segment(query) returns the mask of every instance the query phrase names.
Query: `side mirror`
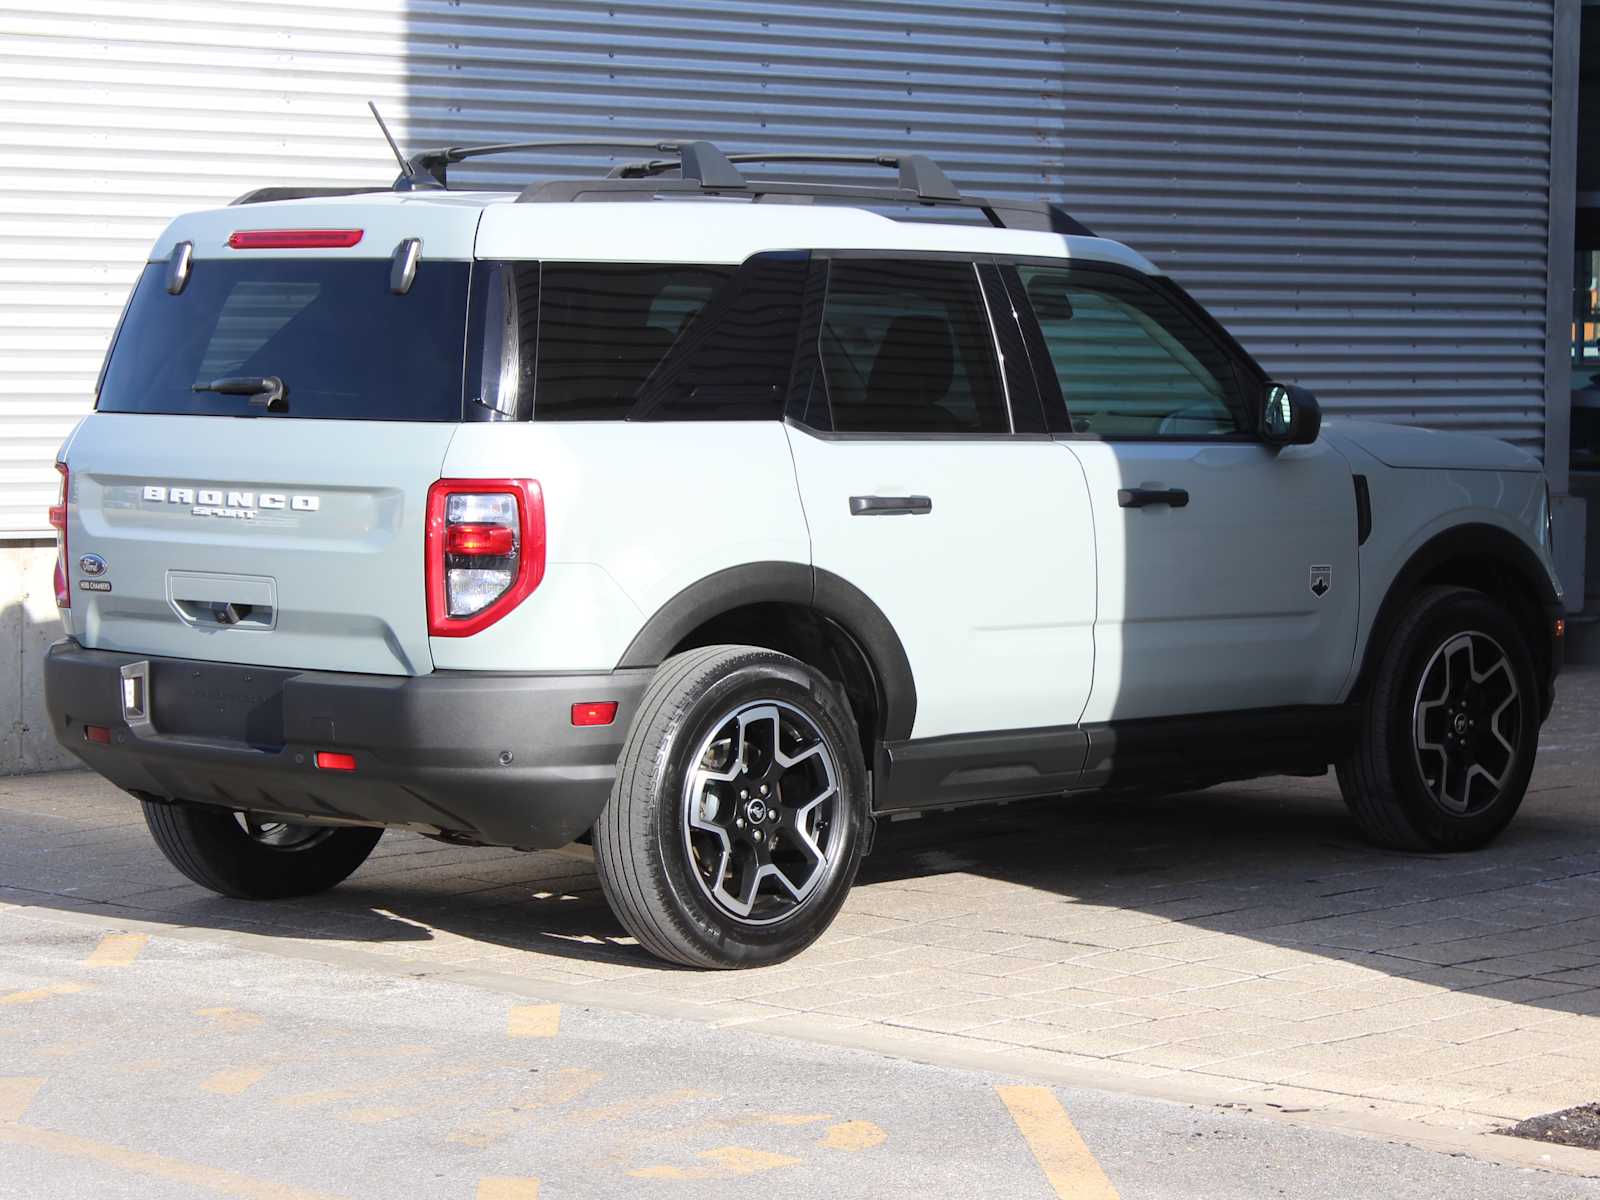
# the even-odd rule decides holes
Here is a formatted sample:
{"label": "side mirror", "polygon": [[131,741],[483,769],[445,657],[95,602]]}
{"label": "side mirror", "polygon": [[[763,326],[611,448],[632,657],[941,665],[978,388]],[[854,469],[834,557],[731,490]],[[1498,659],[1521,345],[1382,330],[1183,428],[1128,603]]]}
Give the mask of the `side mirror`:
{"label": "side mirror", "polygon": [[1320,407],[1314,395],[1306,389],[1292,384],[1268,383],[1266,390],[1260,429],[1263,440],[1269,444],[1278,446],[1314,443],[1319,435],[1321,423]]}

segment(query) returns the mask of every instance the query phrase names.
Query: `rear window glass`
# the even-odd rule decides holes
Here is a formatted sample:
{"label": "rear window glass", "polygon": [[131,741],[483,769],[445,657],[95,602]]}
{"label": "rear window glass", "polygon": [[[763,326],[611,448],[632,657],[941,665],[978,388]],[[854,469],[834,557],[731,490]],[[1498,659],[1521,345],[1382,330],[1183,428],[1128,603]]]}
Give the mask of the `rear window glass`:
{"label": "rear window glass", "polygon": [[110,412],[251,416],[267,412],[248,397],[195,389],[226,378],[281,378],[286,407],[273,417],[454,422],[462,417],[462,377],[469,267],[465,262],[428,262],[425,256],[406,295],[391,293],[389,260],[275,259],[195,260],[186,288],[176,296],[166,290],[166,263],[149,263],[137,283],[102,382],[97,409]]}

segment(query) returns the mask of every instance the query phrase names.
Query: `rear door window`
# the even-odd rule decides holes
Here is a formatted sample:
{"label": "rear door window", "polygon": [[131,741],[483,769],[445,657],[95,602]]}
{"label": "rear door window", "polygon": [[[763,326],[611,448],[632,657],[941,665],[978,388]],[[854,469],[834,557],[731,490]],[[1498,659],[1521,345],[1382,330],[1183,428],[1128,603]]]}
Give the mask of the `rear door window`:
{"label": "rear door window", "polygon": [[830,264],[818,351],[826,384],[834,432],[995,434],[1011,431],[992,335],[973,264],[956,261],[839,259]]}
{"label": "rear door window", "polygon": [[460,421],[469,267],[465,262],[421,262],[409,292],[396,296],[389,288],[389,260],[243,258],[235,260],[196,259],[187,285],[178,296],[167,292],[165,263],[149,263],[139,279],[108,362],[97,403],[101,412],[260,416],[267,411],[244,396],[194,390],[222,378],[277,377],[285,384],[286,409],[273,417],[417,421]]}
{"label": "rear door window", "polygon": [[[779,418],[792,366],[808,257],[805,253],[757,255],[741,265],[546,263],[502,264],[520,279],[538,274],[537,367],[534,373],[532,413],[536,420],[769,420]],[[525,296],[534,290],[520,283],[513,291]],[[531,315],[524,311],[518,321],[525,329]]]}

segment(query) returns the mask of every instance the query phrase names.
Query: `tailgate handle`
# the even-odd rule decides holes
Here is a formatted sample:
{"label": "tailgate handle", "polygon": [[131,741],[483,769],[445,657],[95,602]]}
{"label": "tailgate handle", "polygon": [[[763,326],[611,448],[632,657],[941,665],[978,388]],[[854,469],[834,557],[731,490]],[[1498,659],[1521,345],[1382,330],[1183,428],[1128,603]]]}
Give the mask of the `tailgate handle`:
{"label": "tailgate handle", "polygon": [[246,603],[215,601],[197,601],[174,598],[173,603],[185,620],[194,625],[214,624],[223,627],[241,626],[253,628],[272,628],[274,609],[269,606],[259,606]]}
{"label": "tailgate handle", "polygon": [[255,630],[270,630],[276,626],[276,580],[266,577],[171,571],[167,575],[167,598],[172,608],[185,623],[198,628],[233,628]]}

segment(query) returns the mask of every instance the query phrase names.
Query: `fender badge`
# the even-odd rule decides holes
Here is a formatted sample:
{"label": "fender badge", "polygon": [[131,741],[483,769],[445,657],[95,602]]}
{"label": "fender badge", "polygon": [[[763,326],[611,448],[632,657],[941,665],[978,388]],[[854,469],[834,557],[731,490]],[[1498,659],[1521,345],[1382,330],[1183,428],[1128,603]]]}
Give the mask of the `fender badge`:
{"label": "fender badge", "polygon": [[1309,583],[1310,591],[1320,600],[1331,590],[1333,569],[1331,565],[1312,565],[1309,570]]}
{"label": "fender badge", "polygon": [[98,592],[112,592],[112,586],[111,581],[82,579],[78,581],[80,590]]}

